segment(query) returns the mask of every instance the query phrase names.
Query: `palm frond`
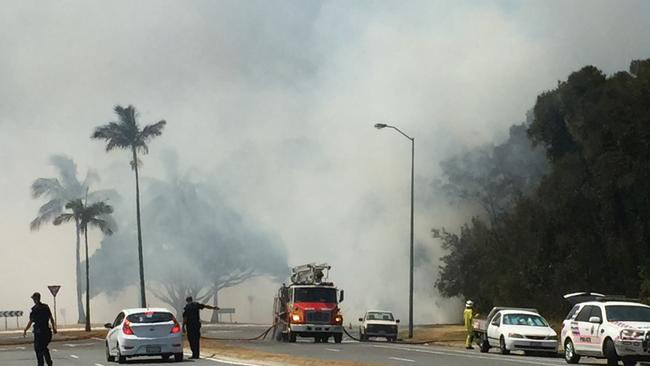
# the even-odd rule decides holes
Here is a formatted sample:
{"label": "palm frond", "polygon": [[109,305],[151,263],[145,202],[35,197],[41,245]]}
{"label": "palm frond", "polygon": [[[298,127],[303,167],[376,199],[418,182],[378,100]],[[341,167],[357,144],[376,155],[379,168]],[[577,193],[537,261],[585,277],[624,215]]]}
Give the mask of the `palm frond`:
{"label": "palm frond", "polygon": [[71,221],[75,218],[75,214],[71,213],[65,213],[58,216],[53,220],[53,224],[57,226],[63,223],[66,223]]}
{"label": "palm frond", "polygon": [[143,141],[144,143],[148,142],[152,138],[161,135],[164,128],[166,124],[166,120],[162,120],[156,123],[148,125],[143,128],[139,135],[139,140]]}
{"label": "palm frond", "polygon": [[137,113],[134,106],[130,105],[126,108],[125,108],[117,104],[114,108],[115,113],[120,117],[120,121],[126,125],[128,125],[137,128],[136,115]]}
{"label": "palm frond", "polygon": [[50,163],[57,168],[61,179],[62,186],[66,188],[66,191],[73,192],[76,194],[80,194],[82,190],[81,184],[77,178],[77,167],[73,160],[67,156],[61,155],[52,155],[50,158]]}
{"label": "palm frond", "polygon": [[58,179],[54,178],[38,178],[32,183],[31,190],[33,198],[38,198],[43,195],[46,195],[52,198],[58,198],[64,196],[65,189],[60,183]]}

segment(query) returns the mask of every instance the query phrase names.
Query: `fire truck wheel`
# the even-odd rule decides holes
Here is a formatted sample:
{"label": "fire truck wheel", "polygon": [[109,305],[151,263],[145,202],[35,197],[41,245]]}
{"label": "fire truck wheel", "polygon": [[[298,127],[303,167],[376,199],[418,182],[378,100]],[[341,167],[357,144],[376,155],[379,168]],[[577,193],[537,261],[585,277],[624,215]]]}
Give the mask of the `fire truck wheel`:
{"label": "fire truck wheel", "polygon": [[292,332],[289,332],[289,342],[294,343],[296,342],[297,338],[296,334]]}
{"label": "fire truck wheel", "polygon": [[334,336],[334,340],[337,344],[342,342],[342,334],[335,334]]}

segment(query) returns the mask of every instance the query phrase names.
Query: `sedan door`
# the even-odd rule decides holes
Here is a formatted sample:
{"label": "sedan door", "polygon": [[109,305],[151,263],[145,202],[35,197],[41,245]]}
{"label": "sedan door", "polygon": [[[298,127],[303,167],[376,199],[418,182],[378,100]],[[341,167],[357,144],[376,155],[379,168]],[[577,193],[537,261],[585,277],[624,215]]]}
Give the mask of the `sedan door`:
{"label": "sedan door", "polygon": [[117,349],[118,337],[120,331],[121,333],[121,325],[125,315],[123,312],[120,312],[112,324],[112,328],[108,332],[107,336],[109,348],[111,352],[111,354],[115,354],[115,350]]}
{"label": "sedan door", "polygon": [[502,315],[499,311],[499,313],[495,314],[490,322],[487,327],[487,335],[490,346],[495,347],[499,346],[499,339],[501,334],[500,330]]}

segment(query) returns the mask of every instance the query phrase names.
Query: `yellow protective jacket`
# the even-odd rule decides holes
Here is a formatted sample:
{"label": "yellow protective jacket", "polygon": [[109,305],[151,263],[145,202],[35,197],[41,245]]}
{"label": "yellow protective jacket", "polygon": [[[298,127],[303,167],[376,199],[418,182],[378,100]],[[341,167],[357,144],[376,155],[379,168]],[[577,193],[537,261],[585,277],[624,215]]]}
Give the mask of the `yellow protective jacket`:
{"label": "yellow protective jacket", "polygon": [[469,308],[466,308],[464,311],[463,315],[464,317],[464,322],[465,328],[469,331],[473,330],[472,329],[472,324],[474,313],[473,314],[473,309]]}

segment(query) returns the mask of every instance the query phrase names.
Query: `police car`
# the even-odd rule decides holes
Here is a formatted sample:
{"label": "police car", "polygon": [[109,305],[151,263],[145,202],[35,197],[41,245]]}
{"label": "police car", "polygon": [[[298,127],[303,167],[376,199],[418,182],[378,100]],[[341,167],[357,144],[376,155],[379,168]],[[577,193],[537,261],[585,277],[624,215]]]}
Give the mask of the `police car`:
{"label": "police car", "polygon": [[649,343],[650,339],[650,306],[637,302],[620,298],[610,297],[600,294],[583,292],[565,295],[564,298],[575,304],[563,322],[561,337],[564,347],[564,356],[567,363],[572,364],[577,364],[582,356],[586,356],[607,359],[607,366],[617,365],[620,359],[625,366],[633,366],[639,361],[650,361]]}

